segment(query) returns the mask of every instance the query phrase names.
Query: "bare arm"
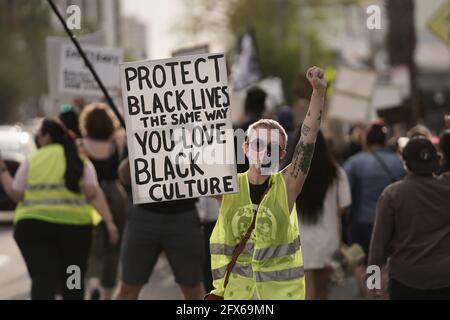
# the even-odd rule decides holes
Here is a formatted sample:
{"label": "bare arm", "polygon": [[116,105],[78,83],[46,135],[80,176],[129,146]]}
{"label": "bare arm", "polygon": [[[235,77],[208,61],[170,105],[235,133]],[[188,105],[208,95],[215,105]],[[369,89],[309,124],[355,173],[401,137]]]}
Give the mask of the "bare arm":
{"label": "bare arm", "polygon": [[324,78],[324,74],[322,70],[316,67],[312,67],[307,72],[307,77],[313,88],[313,92],[311,98],[309,108],[301,129],[301,135],[295,150],[291,163],[284,169],[284,176],[288,192],[288,199],[289,207],[292,208],[293,204],[300,193],[308,172],[314,151],[314,147],[317,135],[319,131],[323,112],[326,87],[326,82]]}
{"label": "bare arm", "polygon": [[86,197],[90,203],[99,213],[102,217],[108,231],[109,238],[111,243],[113,244],[117,243],[119,239],[119,235],[117,227],[114,223],[110,209],[107,203],[106,198],[101,188],[97,186],[84,186],[84,192]]}
{"label": "bare arm", "polygon": [[118,174],[120,183],[125,187],[129,187],[131,185],[130,166],[129,162],[129,158],[127,156],[120,164],[118,170]]}
{"label": "bare arm", "polygon": [[24,196],[24,192],[22,191],[18,191],[13,189],[13,179],[6,166],[3,160],[0,157],[0,182],[5,192],[8,196],[13,202],[17,203],[23,200]]}

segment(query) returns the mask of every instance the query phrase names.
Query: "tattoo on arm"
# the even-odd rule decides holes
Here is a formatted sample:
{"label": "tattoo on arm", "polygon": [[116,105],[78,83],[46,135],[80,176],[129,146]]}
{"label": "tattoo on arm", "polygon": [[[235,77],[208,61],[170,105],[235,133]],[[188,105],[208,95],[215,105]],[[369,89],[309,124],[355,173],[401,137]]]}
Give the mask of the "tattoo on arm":
{"label": "tattoo on arm", "polygon": [[311,128],[308,126],[304,124],[303,123],[301,130],[301,134],[306,136],[310,132]]}
{"label": "tattoo on arm", "polygon": [[314,151],[315,143],[305,143],[301,137],[300,140],[295,149],[291,166],[290,170],[290,174],[294,179],[298,178],[300,172],[305,175],[306,175],[309,169]]}

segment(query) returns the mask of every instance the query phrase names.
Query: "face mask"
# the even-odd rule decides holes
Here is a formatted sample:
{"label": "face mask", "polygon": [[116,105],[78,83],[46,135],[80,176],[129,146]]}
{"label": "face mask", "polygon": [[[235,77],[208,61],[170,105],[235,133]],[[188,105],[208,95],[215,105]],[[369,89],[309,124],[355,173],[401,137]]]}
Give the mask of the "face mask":
{"label": "face mask", "polygon": [[279,158],[280,154],[279,149],[277,149],[270,151],[270,148],[268,148],[266,153],[265,151],[262,159],[260,171],[261,175],[270,175],[277,172],[279,169]]}
{"label": "face mask", "polygon": [[254,165],[259,170],[262,175],[269,175],[273,173],[278,171],[279,167],[279,163],[280,149],[279,145],[274,143],[272,145],[271,143],[267,144],[264,140],[260,139],[254,139],[249,142],[249,149],[247,154],[250,164]]}

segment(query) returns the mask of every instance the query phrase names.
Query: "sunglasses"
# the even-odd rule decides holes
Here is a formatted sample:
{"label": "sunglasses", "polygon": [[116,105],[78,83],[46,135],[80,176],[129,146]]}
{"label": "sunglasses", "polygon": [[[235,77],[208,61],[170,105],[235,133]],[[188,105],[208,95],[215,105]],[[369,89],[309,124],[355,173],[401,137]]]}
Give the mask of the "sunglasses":
{"label": "sunglasses", "polygon": [[253,139],[252,141],[248,142],[250,147],[253,151],[260,152],[266,151],[267,149],[267,155],[271,157],[271,154],[272,150],[276,150],[278,149],[280,153],[282,150],[281,146],[279,144],[273,143],[265,143],[267,142],[261,139]]}

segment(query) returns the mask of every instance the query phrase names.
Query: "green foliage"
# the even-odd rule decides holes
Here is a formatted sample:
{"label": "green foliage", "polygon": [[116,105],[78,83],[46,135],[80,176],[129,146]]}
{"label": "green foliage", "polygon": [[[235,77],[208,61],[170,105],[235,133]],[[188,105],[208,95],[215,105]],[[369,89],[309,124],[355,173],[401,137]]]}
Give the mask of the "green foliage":
{"label": "green foliage", "polygon": [[48,7],[46,1],[32,1],[20,0],[14,1],[0,0],[0,26],[0,41],[2,45],[0,52],[0,84],[1,88],[0,101],[1,110],[0,119],[1,123],[11,121],[16,119],[18,115],[18,107],[30,97],[39,97],[46,89],[47,82],[42,79],[46,79],[45,46],[45,37],[48,33],[50,29],[49,22],[50,21]]}
{"label": "green foliage", "polygon": [[288,103],[292,103],[294,99],[293,90],[294,79],[300,71],[302,73],[306,70],[301,70],[301,59],[306,59],[308,65],[322,65],[328,60],[329,56],[320,41],[313,21],[321,21],[319,9],[311,9],[312,15],[308,21],[300,21],[301,13],[300,1],[294,0],[186,0],[185,17],[180,27],[187,34],[194,34],[198,36],[201,32],[213,34],[217,37],[226,38],[227,34],[231,34],[234,40],[228,49],[229,53],[235,49],[234,45],[241,35],[249,31],[253,32],[256,40],[258,58],[263,77],[276,76],[282,79],[284,92]]}
{"label": "green foliage", "polygon": [[[50,24],[51,11],[47,1],[13,0],[0,0],[0,41],[2,45],[0,52],[0,84],[1,88],[0,97],[1,112],[0,117],[0,123],[4,123],[19,120],[20,113],[19,108],[23,103],[31,100],[36,101],[47,92],[47,84],[46,37],[52,35],[68,37],[64,30],[53,30]],[[78,36],[91,33],[99,28],[96,23],[86,22],[81,30],[74,30],[74,34]]]}

